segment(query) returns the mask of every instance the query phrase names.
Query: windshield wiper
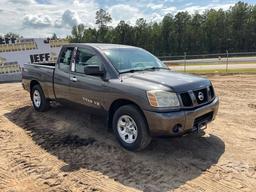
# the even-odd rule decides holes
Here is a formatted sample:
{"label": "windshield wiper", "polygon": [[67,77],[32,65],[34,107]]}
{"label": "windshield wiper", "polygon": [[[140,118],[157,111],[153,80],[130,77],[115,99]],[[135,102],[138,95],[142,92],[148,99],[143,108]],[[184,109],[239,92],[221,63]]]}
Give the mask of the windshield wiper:
{"label": "windshield wiper", "polygon": [[138,69],[130,69],[125,71],[119,72],[119,74],[128,73],[133,73],[139,71],[154,70],[160,69],[169,70],[170,72],[170,69],[165,67],[148,67],[150,68]]}
{"label": "windshield wiper", "polygon": [[163,67],[154,67],[156,66],[147,68],[143,69],[145,70],[153,70],[160,69],[171,70],[169,68]]}
{"label": "windshield wiper", "polygon": [[128,73],[133,73],[139,71],[144,71],[144,69],[132,69],[128,70],[119,72],[119,74]]}

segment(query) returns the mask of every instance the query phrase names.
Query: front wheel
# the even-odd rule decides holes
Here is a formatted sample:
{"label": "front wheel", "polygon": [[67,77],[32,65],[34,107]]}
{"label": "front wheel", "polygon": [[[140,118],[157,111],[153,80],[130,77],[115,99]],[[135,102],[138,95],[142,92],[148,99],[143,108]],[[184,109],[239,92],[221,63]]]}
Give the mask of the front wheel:
{"label": "front wheel", "polygon": [[33,87],[31,91],[31,98],[33,105],[34,109],[37,111],[42,112],[48,110],[50,106],[49,100],[46,99],[42,89],[40,85],[37,85],[33,86]]}
{"label": "front wheel", "polygon": [[148,132],[148,127],[145,118],[141,112],[136,106],[132,105],[127,105],[120,107],[115,113],[113,119],[113,126],[114,132],[119,142],[122,146],[128,150],[134,151],[138,151],[143,149],[147,147],[150,143],[151,142],[151,138]]}

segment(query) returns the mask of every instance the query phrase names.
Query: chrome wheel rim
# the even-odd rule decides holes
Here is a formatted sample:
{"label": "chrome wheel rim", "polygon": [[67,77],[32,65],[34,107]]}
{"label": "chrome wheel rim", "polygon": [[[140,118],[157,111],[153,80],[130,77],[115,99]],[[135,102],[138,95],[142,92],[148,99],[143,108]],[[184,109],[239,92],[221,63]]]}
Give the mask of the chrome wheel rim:
{"label": "chrome wheel rim", "polygon": [[128,115],[123,115],[118,119],[117,126],[118,133],[121,139],[126,143],[130,144],[135,142],[137,138],[138,134],[138,131],[137,126],[133,118]]}
{"label": "chrome wheel rim", "polygon": [[41,98],[40,94],[38,90],[35,90],[33,94],[33,100],[34,104],[38,109],[40,107],[41,103]]}

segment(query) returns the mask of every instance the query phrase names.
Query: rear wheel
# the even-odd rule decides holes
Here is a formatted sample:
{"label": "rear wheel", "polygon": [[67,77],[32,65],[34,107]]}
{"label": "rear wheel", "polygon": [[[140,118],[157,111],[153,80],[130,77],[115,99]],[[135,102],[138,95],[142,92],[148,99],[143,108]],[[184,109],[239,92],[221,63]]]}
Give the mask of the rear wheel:
{"label": "rear wheel", "polygon": [[46,99],[42,89],[40,85],[37,85],[33,86],[33,87],[31,91],[31,98],[33,105],[34,109],[37,111],[42,112],[48,110],[50,106],[49,100]]}
{"label": "rear wheel", "polygon": [[141,150],[148,146],[151,141],[151,138],[148,132],[148,128],[147,123],[143,115],[139,109],[136,106],[132,105],[127,105],[120,107],[115,113],[113,119],[113,128],[116,136],[119,142],[122,146],[128,150],[135,151]]}

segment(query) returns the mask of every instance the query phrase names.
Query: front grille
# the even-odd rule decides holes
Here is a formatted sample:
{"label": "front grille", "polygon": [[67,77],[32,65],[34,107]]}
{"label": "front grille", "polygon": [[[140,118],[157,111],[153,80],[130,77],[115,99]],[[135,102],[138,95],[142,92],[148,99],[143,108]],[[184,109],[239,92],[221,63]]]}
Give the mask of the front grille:
{"label": "front grille", "polygon": [[193,105],[192,100],[189,94],[190,93],[185,92],[187,93],[182,93],[180,94],[182,102],[185,107],[189,107]]}
{"label": "front grille", "polygon": [[207,90],[205,87],[204,89],[193,91],[193,92],[198,104],[200,104],[204,103],[208,101],[208,95]]}
{"label": "front grille", "polygon": [[210,112],[208,113],[196,118],[194,121],[194,126],[197,126],[201,123],[206,123],[211,121],[213,117],[213,112]]}
{"label": "front grille", "polygon": [[211,86],[209,87],[210,91],[210,97],[211,99],[214,98],[215,94],[214,91],[213,86]]}
{"label": "front grille", "polygon": [[182,93],[180,93],[180,98],[184,107],[197,107],[198,105],[202,105],[207,103],[208,102],[213,101],[211,100],[215,97],[215,93],[214,90],[212,86],[211,86],[198,90],[190,91]]}

